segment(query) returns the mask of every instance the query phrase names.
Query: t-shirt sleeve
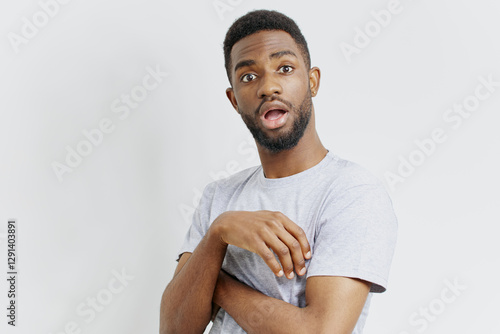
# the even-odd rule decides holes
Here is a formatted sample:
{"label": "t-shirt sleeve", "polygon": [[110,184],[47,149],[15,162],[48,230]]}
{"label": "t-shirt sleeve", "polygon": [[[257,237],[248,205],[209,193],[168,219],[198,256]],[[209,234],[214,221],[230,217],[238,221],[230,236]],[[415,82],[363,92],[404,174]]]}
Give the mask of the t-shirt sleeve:
{"label": "t-shirt sleeve", "polygon": [[186,234],[182,245],[178,252],[178,256],[177,260],[179,260],[182,254],[186,252],[192,253],[205,235],[210,225],[210,214],[215,184],[211,183],[205,187],[199,203],[193,214],[192,222]]}
{"label": "t-shirt sleeve", "polygon": [[316,276],[341,276],[361,279],[372,283],[370,292],[382,292],[386,290],[389,272],[395,247],[397,230],[397,220],[389,196],[381,183],[358,185],[350,188],[335,198],[327,198],[319,218],[315,233],[315,238],[312,257],[309,264],[307,277]]}

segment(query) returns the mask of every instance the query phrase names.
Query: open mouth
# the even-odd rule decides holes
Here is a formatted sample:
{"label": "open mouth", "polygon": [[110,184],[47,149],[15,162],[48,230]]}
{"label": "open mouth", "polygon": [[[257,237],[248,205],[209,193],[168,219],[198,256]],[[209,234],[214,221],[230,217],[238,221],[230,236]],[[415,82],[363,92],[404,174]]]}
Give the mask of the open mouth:
{"label": "open mouth", "polygon": [[272,109],[274,110],[269,110],[269,111],[265,113],[264,118],[267,120],[274,120],[278,119],[283,116],[286,112],[285,110],[277,109]]}
{"label": "open mouth", "polygon": [[283,126],[286,121],[288,115],[288,111],[281,109],[270,109],[261,116],[261,119],[264,126],[268,129],[275,129],[280,127]]}

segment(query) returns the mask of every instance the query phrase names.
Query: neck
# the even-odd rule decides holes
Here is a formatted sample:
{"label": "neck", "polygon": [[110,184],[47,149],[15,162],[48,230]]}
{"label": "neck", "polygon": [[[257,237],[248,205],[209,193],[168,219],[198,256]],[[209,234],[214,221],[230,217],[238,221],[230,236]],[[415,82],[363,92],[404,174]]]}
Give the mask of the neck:
{"label": "neck", "polygon": [[257,144],[257,146],[264,173],[267,178],[280,178],[285,177],[299,173],[312,167],[319,163],[325,156],[328,152],[321,142],[315,128],[313,113],[308,126],[303,136],[295,147],[289,150],[273,153]]}

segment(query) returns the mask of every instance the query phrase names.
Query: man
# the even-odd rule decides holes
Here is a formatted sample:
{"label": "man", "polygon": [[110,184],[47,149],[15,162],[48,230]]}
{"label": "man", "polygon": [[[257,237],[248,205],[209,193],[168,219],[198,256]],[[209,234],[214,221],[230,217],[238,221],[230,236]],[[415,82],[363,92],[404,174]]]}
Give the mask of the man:
{"label": "man", "polygon": [[323,146],[316,131],[312,97],[316,96],[320,82],[320,69],[311,66],[307,44],[295,22],[277,11],[253,11],[235,21],[227,33],[224,44],[226,68],[231,87],[225,90],[228,98],[255,138],[262,165],[242,171],[226,179],[213,182],[206,187],[181,250],[178,266],[162,297],[160,323],[160,333],[202,333],[213,318],[212,333],[362,333],[372,293],[385,291],[396,238],[397,223],[390,200],[381,184],[361,167],[337,157]]}

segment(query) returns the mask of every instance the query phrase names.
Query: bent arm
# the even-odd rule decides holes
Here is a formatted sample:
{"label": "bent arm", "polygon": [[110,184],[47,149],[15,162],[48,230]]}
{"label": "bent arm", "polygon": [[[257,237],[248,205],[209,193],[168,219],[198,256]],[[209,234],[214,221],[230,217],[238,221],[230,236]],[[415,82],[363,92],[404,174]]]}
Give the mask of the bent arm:
{"label": "bent arm", "polygon": [[188,253],[184,253],[181,258],[175,272],[174,277],[165,290],[162,297],[160,311],[160,334],[181,333],[203,333],[211,318],[213,293],[225,254],[227,246],[222,243],[216,233],[209,230],[192,254]]}
{"label": "bent arm", "polygon": [[214,295],[214,302],[219,305],[234,318],[237,323],[248,333],[292,333],[296,332],[307,333],[351,334],[364,306],[371,284],[362,280],[344,277],[323,276],[311,277],[307,279],[306,288],[306,307],[300,308],[280,300],[265,295],[232,278],[221,272]]}
{"label": "bent arm", "polygon": [[[305,275],[305,258],[310,258],[310,246],[302,229],[281,213],[268,211],[247,212],[243,211],[228,211],[217,217],[192,254],[184,254],[181,258],[173,278],[166,288],[162,298],[160,314],[160,333],[202,333],[211,319],[213,295],[227,248],[229,244],[251,251],[262,257],[277,276],[285,275],[290,279],[294,278],[293,270],[296,269],[299,275]],[[278,263],[271,250],[281,255]]]}

